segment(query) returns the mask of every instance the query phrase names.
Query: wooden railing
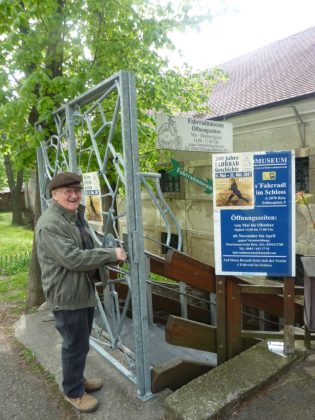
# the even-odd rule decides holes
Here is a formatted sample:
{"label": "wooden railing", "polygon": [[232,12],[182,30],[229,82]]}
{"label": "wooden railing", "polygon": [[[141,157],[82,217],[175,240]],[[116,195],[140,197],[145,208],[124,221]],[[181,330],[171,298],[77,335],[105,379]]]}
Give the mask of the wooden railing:
{"label": "wooden railing", "polygon": [[[218,364],[222,363],[264,338],[284,338],[285,351],[288,355],[294,348],[294,323],[303,324],[303,301],[297,301],[295,297],[303,294],[303,287],[294,287],[294,278],[286,278],[281,285],[279,281],[274,285],[263,285],[251,284],[256,279],[248,280],[230,276],[216,276],[214,268],[183,253],[173,250],[169,250],[165,258],[146,252],[150,262],[150,272],[155,273],[178,282],[183,282],[192,287],[208,293],[216,293],[216,300],[217,326],[210,325],[210,311],[188,304],[188,320],[180,317],[181,310],[179,301],[169,297],[152,293],[152,304],[156,312],[163,310],[170,315],[166,327],[166,340],[172,344],[214,352],[218,354]],[[284,332],[272,331],[248,331],[242,330],[242,305],[254,308],[284,319]],[[121,297],[126,294],[125,285],[120,285],[118,290]],[[155,318],[156,323],[164,320]]]}

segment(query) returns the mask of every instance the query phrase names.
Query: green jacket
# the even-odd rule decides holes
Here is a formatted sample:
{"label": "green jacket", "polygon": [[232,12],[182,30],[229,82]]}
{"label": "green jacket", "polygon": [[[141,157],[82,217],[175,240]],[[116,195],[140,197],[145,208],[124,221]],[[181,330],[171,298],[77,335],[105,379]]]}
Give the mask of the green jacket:
{"label": "green jacket", "polygon": [[[43,289],[49,306],[53,311],[62,310],[72,310],[95,306],[95,301],[94,286],[90,284],[87,274],[88,271],[103,267],[107,264],[116,262],[116,254],[115,249],[96,248],[83,250],[80,232],[75,225],[77,214],[69,211],[58,204],[55,200],[51,200],[49,207],[38,220],[35,231],[39,263],[41,268]],[[77,212],[84,212],[84,207],[80,205]]]}

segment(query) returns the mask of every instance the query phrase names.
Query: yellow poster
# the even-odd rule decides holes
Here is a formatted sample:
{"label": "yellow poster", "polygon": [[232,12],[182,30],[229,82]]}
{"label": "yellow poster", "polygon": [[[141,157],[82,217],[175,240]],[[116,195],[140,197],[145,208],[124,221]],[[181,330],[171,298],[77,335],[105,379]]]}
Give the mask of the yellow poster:
{"label": "yellow poster", "polygon": [[253,200],[253,159],[252,154],[244,153],[234,153],[232,154],[218,154],[213,156],[213,170],[214,192],[214,209],[253,208],[254,203]]}
{"label": "yellow poster", "polygon": [[99,228],[102,228],[103,223],[102,204],[100,186],[98,174],[97,172],[92,172],[83,174],[83,181],[85,202],[86,210],[86,218],[89,223],[99,230]]}

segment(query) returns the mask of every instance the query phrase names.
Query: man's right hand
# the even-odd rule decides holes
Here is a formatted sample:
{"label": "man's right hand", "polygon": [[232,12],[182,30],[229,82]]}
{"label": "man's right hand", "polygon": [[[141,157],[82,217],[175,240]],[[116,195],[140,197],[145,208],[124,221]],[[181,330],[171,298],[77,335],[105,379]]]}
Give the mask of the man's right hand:
{"label": "man's right hand", "polygon": [[119,248],[115,248],[115,250],[118,264],[119,263],[124,263],[127,259],[127,255],[125,251],[121,248],[117,247]]}

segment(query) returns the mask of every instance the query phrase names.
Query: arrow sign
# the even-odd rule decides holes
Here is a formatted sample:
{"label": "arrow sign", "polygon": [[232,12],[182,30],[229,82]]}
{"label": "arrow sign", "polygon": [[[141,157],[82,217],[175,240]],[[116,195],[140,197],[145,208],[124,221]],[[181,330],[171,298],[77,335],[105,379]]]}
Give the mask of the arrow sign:
{"label": "arrow sign", "polygon": [[173,165],[172,169],[167,172],[171,176],[182,176],[190,181],[191,181],[201,186],[206,194],[212,194],[213,190],[213,184],[211,179],[207,179],[207,181],[205,181],[192,174],[187,171],[186,171],[180,167],[180,163],[174,159],[171,159]]}

